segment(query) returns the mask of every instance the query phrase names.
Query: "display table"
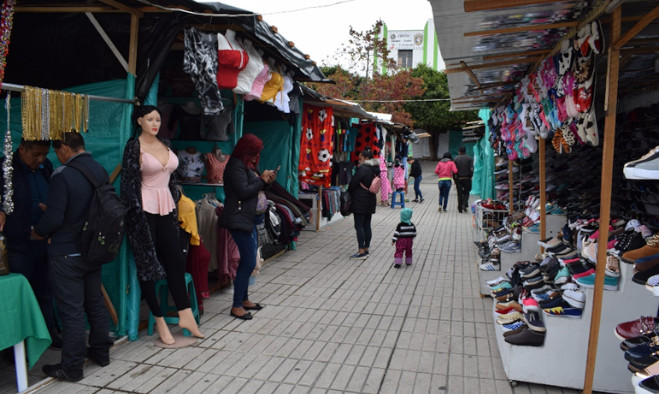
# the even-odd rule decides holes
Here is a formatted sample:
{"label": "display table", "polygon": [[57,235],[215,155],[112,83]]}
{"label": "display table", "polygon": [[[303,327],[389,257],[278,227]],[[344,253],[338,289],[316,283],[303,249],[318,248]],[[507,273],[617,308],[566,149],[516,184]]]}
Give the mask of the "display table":
{"label": "display table", "polygon": [[30,369],[34,366],[42,354],[52,342],[38,303],[29,283],[23,275],[15,274],[10,274],[5,276],[0,276],[0,316],[0,350],[14,346],[18,392],[24,391],[27,386],[26,354]]}

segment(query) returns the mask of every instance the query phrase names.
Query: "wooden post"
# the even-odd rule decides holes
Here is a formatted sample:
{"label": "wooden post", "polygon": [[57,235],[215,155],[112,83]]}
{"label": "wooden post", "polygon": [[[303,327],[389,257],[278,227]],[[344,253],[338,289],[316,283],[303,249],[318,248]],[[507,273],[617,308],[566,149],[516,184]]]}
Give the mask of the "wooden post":
{"label": "wooden post", "polygon": [[323,190],[322,186],[319,186],[318,189],[317,205],[316,214],[316,232],[320,231],[320,225],[322,206],[322,190]]}
{"label": "wooden post", "polygon": [[[538,150],[539,154],[539,186],[540,208],[540,239],[545,239],[546,237],[546,199],[546,146],[545,139],[539,138]],[[544,247],[542,246],[540,250],[542,254],[544,251]]]}
{"label": "wooden post", "polygon": [[[619,72],[619,48],[610,47],[608,51],[608,61],[606,95],[605,99],[607,104],[605,121],[602,160],[601,185],[600,220],[595,282],[592,304],[592,313],[583,393],[588,394],[592,393],[599,336],[605,272],[606,250],[609,233],[610,211],[612,188],[612,168],[614,152],[616,116]],[[611,26],[611,42],[615,42],[619,39],[621,30],[621,7],[620,5],[613,11],[613,20]]]}
{"label": "wooden post", "polygon": [[512,215],[514,210],[513,203],[513,195],[514,191],[513,186],[513,161],[509,159],[508,162],[508,170],[509,192],[508,196],[509,204],[509,214]]}

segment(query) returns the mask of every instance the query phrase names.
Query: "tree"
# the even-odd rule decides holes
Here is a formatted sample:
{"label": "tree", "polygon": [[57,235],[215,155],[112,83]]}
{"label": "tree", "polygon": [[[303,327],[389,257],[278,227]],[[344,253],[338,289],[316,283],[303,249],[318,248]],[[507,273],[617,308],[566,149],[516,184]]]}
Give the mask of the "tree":
{"label": "tree", "polygon": [[422,128],[432,134],[443,132],[459,128],[468,121],[477,120],[478,116],[476,111],[451,111],[450,106],[448,86],[447,75],[443,72],[437,71],[425,65],[420,64],[412,70],[411,76],[423,79],[425,92],[419,99],[446,99],[446,101],[435,101],[406,103],[405,110],[410,113],[415,123],[416,127]]}
{"label": "tree", "polygon": [[377,20],[370,30],[362,31],[356,31],[351,25],[349,33],[351,37],[347,44],[342,44],[338,54],[340,58],[348,58],[351,63],[347,66],[348,70],[368,78],[372,75],[376,74],[378,70],[370,70],[374,61],[373,57],[376,57],[380,63],[392,70],[396,70],[396,62],[390,58],[390,52],[387,46],[386,37],[382,37],[380,34],[384,25],[383,20]]}

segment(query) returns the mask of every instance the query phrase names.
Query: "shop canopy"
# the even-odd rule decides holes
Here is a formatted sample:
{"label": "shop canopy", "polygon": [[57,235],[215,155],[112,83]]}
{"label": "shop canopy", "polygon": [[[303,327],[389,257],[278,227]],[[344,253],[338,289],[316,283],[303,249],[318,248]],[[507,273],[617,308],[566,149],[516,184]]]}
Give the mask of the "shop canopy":
{"label": "shop canopy", "polygon": [[[543,59],[558,53],[563,40],[574,38],[580,27],[597,19],[601,20],[606,49],[610,43],[606,42],[611,35],[611,11],[622,3],[622,32],[628,31],[644,18],[656,18],[657,1],[580,1],[512,0],[495,1],[483,0],[430,0],[433,12],[441,54],[446,66],[452,110],[470,110],[493,107],[509,102],[520,80],[527,74],[537,69]],[[620,70],[620,94],[625,95],[631,90],[656,90],[659,85],[659,74],[656,69],[657,51],[659,44],[659,24],[656,20],[620,47],[624,66]],[[605,86],[605,73],[599,73],[596,96],[603,97]],[[598,64],[598,69],[606,68],[604,64]],[[598,61],[605,62],[607,57],[603,56]]]}
{"label": "shop canopy", "polygon": [[261,16],[249,11],[218,3],[199,3],[189,0],[82,0],[77,1],[23,0],[16,7],[4,82],[53,89],[61,89],[96,82],[125,78],[128,72],[136,76],[135,97],[143,102],[171,48],[182,49],[183,41],[182,27],[191,26],[206,32],[234,30],[250,38],[269,56],[288,66],[297,81],[329,82],[314,62],[280,34],[276,26],[270,26]]}

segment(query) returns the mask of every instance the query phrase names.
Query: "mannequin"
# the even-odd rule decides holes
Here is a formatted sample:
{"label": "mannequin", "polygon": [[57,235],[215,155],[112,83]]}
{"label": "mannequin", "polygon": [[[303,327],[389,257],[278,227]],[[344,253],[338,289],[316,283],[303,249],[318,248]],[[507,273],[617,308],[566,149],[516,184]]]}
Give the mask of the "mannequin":
{"label": "mannequin", "polygon": [[223,184],[223,178],[224,170],[228,161],[229,155],[224,154],[221,149],[216,147],[205,155],[206,166],[207,174],[207,178],[209,183],[219,184]]}

